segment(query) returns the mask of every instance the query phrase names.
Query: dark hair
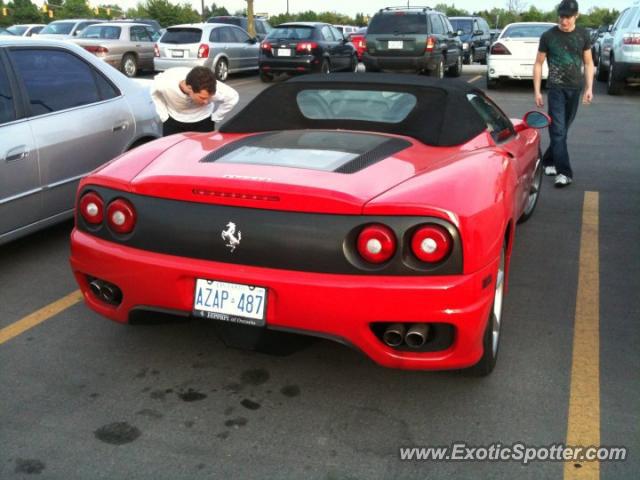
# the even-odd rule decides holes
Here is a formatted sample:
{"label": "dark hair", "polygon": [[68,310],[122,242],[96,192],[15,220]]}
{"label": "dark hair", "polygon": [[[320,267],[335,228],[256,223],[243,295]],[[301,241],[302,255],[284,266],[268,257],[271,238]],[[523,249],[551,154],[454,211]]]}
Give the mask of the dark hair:
{"label": "dark hair", "polygon": [[193,68],[187,75],[185,80],[186,84],[192,88],[195,93],[199,92],[202,90],[206,90],[213,95],[216,91],[216,77],[212,70],[206,67],[200,66]]}

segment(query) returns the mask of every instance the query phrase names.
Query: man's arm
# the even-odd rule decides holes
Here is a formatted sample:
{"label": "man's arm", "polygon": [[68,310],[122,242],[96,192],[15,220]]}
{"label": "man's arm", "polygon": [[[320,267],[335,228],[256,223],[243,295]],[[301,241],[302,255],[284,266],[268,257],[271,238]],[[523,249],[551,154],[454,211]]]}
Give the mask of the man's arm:
{"label": "man's arm", "polygon": [[150,94],[155,106],[157,112],[162,122],[164,122],[169,119],[169,114],[164,97],[161,90],[161,85],[162,80],[159,75],[153,82],[150,88]]}
{"label": "man's arm", "polygon": [[221,82],[217,82],[216,91],[214,101],[220,105],[212,112],[211,120],[217,123],[223,120],[224,116],[236,105],[239,99],[239,96],[236,90],[229,86]]}
{"label": "man's arm", "polygon": [[533,72],[534,93],[536,106],[539,107],[544,107],[544,102],[541,90],[542,76],[543,66],[546,59],[546,53],[538,51],[534,65]]}
{"label": "man's arm", "polygon": [[583,51],[584,70],[585,80],[585,90],[583,96],[583,104],[590,104],[593,98],[593,90],[592,90],[594,74],[594,68],[591,49]]}

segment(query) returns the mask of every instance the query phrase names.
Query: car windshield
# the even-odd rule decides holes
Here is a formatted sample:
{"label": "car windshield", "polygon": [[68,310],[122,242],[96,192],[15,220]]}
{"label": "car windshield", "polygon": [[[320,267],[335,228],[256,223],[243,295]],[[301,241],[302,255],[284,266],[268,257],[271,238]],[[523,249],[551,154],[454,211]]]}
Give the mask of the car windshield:
{"label": "car windshield", "polygon": [[274,39],[284,39],[291,40],[304,39],[308,39],[312,38],[313,34],[313,27],[297,26],[282,26],[274,28],[269,34],[267,38]]}
{"label": "car windshield", "polygon": [[28,27],[24,26],[12,26],[7,29],[7,30],[15,35],[22,35],[27,31]]}
{"label": "car windshield", "polygon": [[303,90],[297,94],[297,101],[299,109],[305,117],[315,120],[355,120],[388,123],[398,123],[404,120],[411,110],[415,107],[417,100],[415,96],[409,93],[402,92],[371,90]]}
{"label": "car windshield", "polygon": [[86,28],[78,38],[101,39],[119,39],[121,32],[121,27],[110,26],[94,25]]}
{"label": "car windshield", "polygon": [[70,34],[73,28],[76,23],[74,22],[52,22],[41,30],[40,34],[51,34],[66,35]]}
{"label": "car windshield", "polygon": [[160,40],[161,43],[180,44],[191,44],[200,42],[202,35],[202,30],[195,28],[169,28],[163,35]]}
{"label": "car windshield", "polygon": [[396,12],[392,14],[380,14],[373,17],[367,31],[368,34],[391,34],[395,33],[402,34],[427,34],[427,26],[426,15],[422,14],[407,14],[403,12]]}
{"label": "car windshield", "polygon": [[462,30],[465,33],[472,33],[473,21],[470,19],[454,19],[450,18],[449,20],[453,27],[454,31]]}
{"label": "car windshield", "polygon": [[543,33],[550,29],[554,25],[537,24],[539,25],[512,25],[507,27],[502,34],[501,38],[537,38],[541,37]]}

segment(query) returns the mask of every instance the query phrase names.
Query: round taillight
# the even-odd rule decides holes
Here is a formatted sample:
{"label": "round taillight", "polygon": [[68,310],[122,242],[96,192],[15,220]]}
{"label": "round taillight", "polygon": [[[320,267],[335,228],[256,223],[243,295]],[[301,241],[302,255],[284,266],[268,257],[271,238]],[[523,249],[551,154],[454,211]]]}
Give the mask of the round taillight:
{"label": "round taillight", "polygon": [[382,263],[390,259],[394,254],[396,250],[396,239],[391,229],[383,225],[377,224],[365,227],[358,236],[357,241],[357,249],[360,255],[368,262],[378,264]]}
{"label": "round taillight", "polygon": [[129,233],[134,229],[136,221],[136,214],[132,204],[128,201],[123,199],[117,199],[110,203],[107,209],[107,222],[110,228],[116,233],[125,234]]}
{"label": "round taillight", "polygon": [[446,258],[452,250],[453,242],[452,238],[448,231],[443,227],[438,225],[428,225],[419,228],[414,234],[411,243],[412,251],[417,258],[423,262],[434,263],[440,262]]}
{"label": "round taillight", "polygon": [[88,192],[81,197],[80,204],[80,213],[86,222],[93,225],[98,225],[103,221],[104,209],[104,203],[101,197],[96,192]]}

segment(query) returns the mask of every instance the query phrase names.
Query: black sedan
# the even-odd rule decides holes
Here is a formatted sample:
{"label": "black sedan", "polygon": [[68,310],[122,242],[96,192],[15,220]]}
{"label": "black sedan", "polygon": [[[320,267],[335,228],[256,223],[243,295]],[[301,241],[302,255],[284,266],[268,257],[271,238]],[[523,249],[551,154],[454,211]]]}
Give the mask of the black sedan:
{"label": "black sedan", "polygon": [[334,71],[356,71],[358,64],[357,54],[353,45],[333,26],[325,23],[313,22],[284,23],[278,26],[262,41],[261,45],[259,63],[261,81],[268,82],[273,80],[274,74],[281,73],[297,74],[314,72],[327,73]]}

